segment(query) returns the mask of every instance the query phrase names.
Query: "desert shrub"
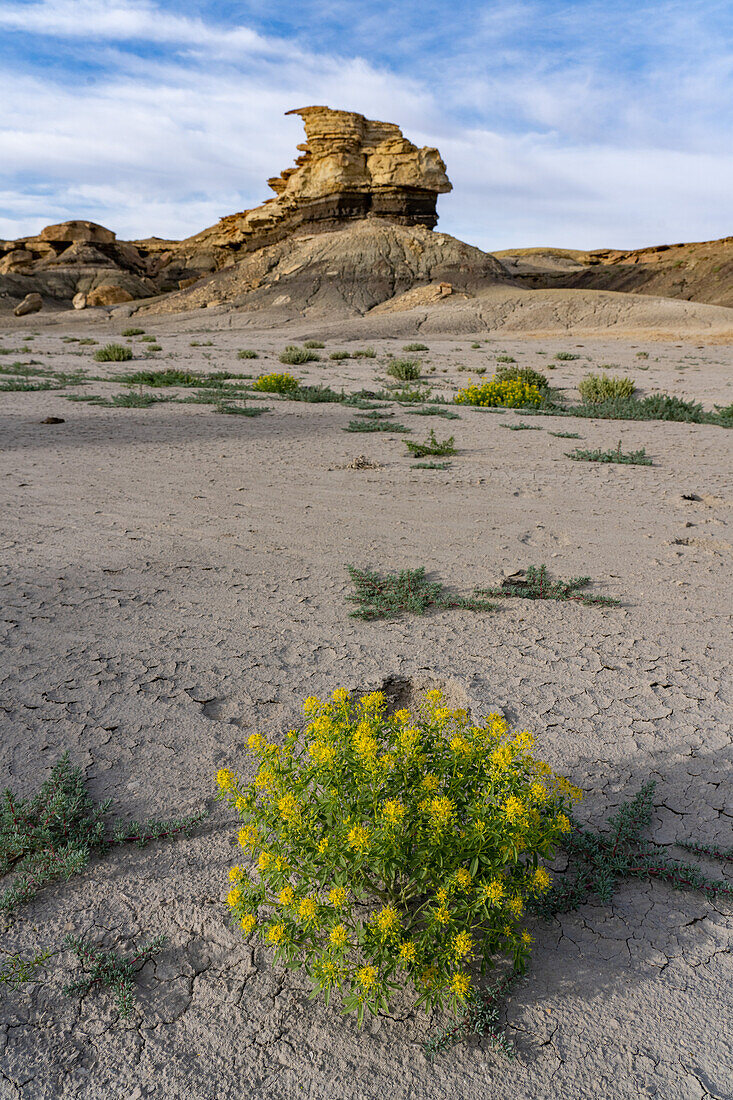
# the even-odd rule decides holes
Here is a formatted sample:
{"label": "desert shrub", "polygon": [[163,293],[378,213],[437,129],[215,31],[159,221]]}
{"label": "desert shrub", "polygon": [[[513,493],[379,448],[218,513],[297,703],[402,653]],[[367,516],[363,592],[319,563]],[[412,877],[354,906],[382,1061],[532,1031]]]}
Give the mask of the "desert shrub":
{"label": "desert shrub", "polygon": [[496,371],[494,375],[494,379],[499,382],[519,382],[527,385],[534,386],[541,391],[546,391],[549,387],[549,381],[544,374],[531,368],[526,368],[515,366],[500,366]]}
{"label": "desert shrub", "polygon": [[354,351],[352,354],[352,358],[375,358],[376,354],[375,350],[371,347],[367,347],[367,348]]}
{"label": "desert shrub", "polygon": [[451,436],[444,440],[437,440],[434,430],[431,429],[428,438],[422,443],[418,443],[410,441],[404,441],[411,454],[419,458],[430,456],[445,456],[456,454],[455,441],[455,437]]}
{"label": "desert shrub", "polygon": [[255,359],[259,357],[257,352],[251,349],[240,349],[237,353],[237,359]]}
{"label": "desert shrub", "polygon": [[423,352],[429,350],[428,346],[421,343],[410,343],[410,344],[403,346],[403,351],[410,352]]}
{"label": "desert shrub", "polygon": [[588,372],[578,384],[578,388],[581,398],[588,403],[596,403],[617,398],[629,398],[634,394],[635,384],[633,380],[627,377],[619,376],[601,376]]}
{"label": "desert shrub", "polygon": [[260,391],[284,394],[291,394],[298,390],[298,382],[290,373],[278,373],[274,372],[269,374],[259,376],[252,384],[252,389]]}
{"label": "desert shrub", "polygon": [[420,378],[421,370],[421,365],[419,361],[407,359],[393,359],[387,368],[387,374],[401,381],[415,381]]}
{"label": "desert shrub", "polygon": [[517,361],[511,356],[505,354],[501,354],[496,356],[497,362],[507,364],[513,364]]}
{"label": "desert shrub", "polygon": [[490,968],[497,956],[509,956],[518,970],[524,966],[533,939],[521,924],[526,905],[547,890],[552,880],[539,859],[550,856],[568,828],[571,797],[581,794],[532,755],[532,735],[511,732],[505,719],[496,713],[474,725],[466,710],[449,710],[440,692],[429,692],[418,711],[401,710],[388,717],[385,696],[378,691],[353,702],[346,690],[337,690],[327,703],[310,696],[303,706],[308,722],[303,732],[289,731],[281,747],[254,733],[247,744],[259,767],[253,782],[245,783],[226,768],[216,774],[221,796],[241,814],[240,846],[256,860],[256,873],[238,864],[231,868],[228,904],[246,937],[255,934],[275,949],[275,961],[305,969],[314,987],[326,996],[340,995],[345,1012],[387,1012],[392,991],[410,987],[419,1006],[450,1006],[458,1015],[473,992],[474,981],[468,967]]}
{"label": "desert shrub", "polygon": [[131,349],[119,344],[106,344],[94,353],[94,360],[101,362],[118,362],[131,360],[133,356]]}
{"label": "desert shrub", "polygon": [[311,350],[306,347],[302,348],[289,344],[279,356],[279,361],[284,364],[295,365],[301,364],[312,361],[317,361],[319,357]]}
{"label": "desert shrub", "polygon": [[312,339],[304,341],[304,347],[308,349],[322,349],[325,347],[325,343],[321,341]]}
{"label": "desert shrub", "polygon": [[576,354],[568,352],[557,352],[554,358],[560,361],[570,361],[577,360],[581,357]]}
{"label": "desert shrub", "polygon": [[627,453],[621,451],[621,441],[619,441],[616,449],[605,451],[598,449],[593,450],[576,448],[573,452],[568,452],[567,456],[576,461],[597,462],[606,464],[610,463],[617,464],[653,465],[652,459],[646,455],[645,448]]}
{"label": "desert shrub", "polygon": [[350,358],[350,352],[346,351],[335,351],[329,354],[329,359],[333,361],[341,361]]}
{"label": "desert shrub", "polygon": [[454,396],[454,403],[484,407],[512,407],[517,408],[541,406],[546,399],[545,394],[538,386],[519,380],[499,380],[495,374],[491,379],[480,384],[472,383],[467,387],[458,391]]}
{"label": "desert shrub", "polygon": [[131,327],[122,331],[122,336],[127,337],[131,337],[139,335],[143,335],[146,331],[142,328],[136,327]]}

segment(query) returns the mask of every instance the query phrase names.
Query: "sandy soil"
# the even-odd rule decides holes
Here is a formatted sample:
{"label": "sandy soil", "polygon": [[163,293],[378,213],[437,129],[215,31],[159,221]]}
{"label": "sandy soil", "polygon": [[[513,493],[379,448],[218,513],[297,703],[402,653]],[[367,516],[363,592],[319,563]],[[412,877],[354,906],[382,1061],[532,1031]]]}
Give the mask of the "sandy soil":
{"label": "sandy soil", "polygon": [[[114,942],[165,932],[168,946],[141,974],[138,1013],[119,1025],[106,995],[65,999],[61,965],[39,987],[0,995],[0,1097],[4,1098],[168,1098],[365,1100],[658,1098],[684,1100],[733,1096],[731,904],[636,881],[621,885],[611,906],[593,904],[536,929],[534,961],[502,1012],[519,1057],[510,1063],[473,1040],[429,1064],[421,1048],[436,1022],[404,1010],[357,1030],[352,1020],[309,999],[300,976],[272,969],[269,951],[245,945],[227,923],[225,871],[234,858],[235,822],[212,798],[217,766],[242,766],[247,735],[288,728],[304,695],[401,679],[416,686],[434,682],[481,714],[497,708],[536,733],[540,755],[587,791],[580,815],[598,823],[651,777],[657,782],[653,837],[664,845],[692,836],[730,848],[732,811],[728,625],[732,532],[728,434],[717,426],[532,418],[542,431],[508,432],[521,415],[459,408],[460,420],[427,419],[399,409],[413,439],[454,434],[459,451],[446,471],[414,470],[399,435],[348,435],[349,408],[271,400],[259,419],[217,415],[209,405],[164,404],[147,409],[103,408],[68,402],[60,392],[0,394],[2,504],[0,760],[3,779],[19,793],[33,790],[66,748],[85,771],[95,798],[111,797],[123,816],[166,815],[209,805],[213,811],[191,840],[120,850],[23,908],[3,937],[5,947],[29,952],[72,929]],[[513,338],[480,332],[478,350],[468,337],[424,337],[427,373],[446,393],[506,353],[525,366],[552,366],[552,383],[571,390],[586,370],[615,362],[647,392],[664,390],[711,405],[731,402],[731,345],[562,336]],[[370,624],[348,618],[346,562],[388,569],[425,565],[429,573],[463,591],[540,561],[557,575],[593,574],[595,591],[622,598],[619,610],[514,600],[489,615],[450,612]],[[161,341],[160,366],[260,371],[275,368],[277,353],[295,334],[241,330],[234,315],[142,321]],[[7,347],[34,331],[33,357],[56,369],[100,371],[87,348],[61,342],[66,333],[107,340],[131,322],[63,320],[29,318],[0,340]],[[372,339],[378,358],[311,364],[297,375],[348,389],[377,388],[387,350],[400,355],[403,341]],[[576,464],[564,456],[572,446],[611,447],[621,439],[624,450],[647,447],[653,467]],[[377,470],[343,468],[361,452],[382,464]],[[258,349],[259,361],[236,360],[241,347]],[[554,438],[549,431],[578,431],[581,441]],[[552,361],[559,350],[582,356],[571,362]],[[89,383],[85,392],[113,392],[107,383]]]}

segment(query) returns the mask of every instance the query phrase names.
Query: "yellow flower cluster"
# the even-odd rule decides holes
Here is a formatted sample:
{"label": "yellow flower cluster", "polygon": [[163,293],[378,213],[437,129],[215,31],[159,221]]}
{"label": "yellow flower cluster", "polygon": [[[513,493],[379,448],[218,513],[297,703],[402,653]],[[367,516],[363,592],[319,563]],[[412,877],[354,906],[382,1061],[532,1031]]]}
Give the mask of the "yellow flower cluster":
{"label": "yellow flower cluster", "polygon": [[273,372],[258,377],[255,381],[251,383],[251,388],[258,391],[286,394],[294,392],[298,389],[298,381],[289,372]]}
{"label": "yellow flower cluster", "polygon": [[454,403],[484,407],[537,407],[545,403],[545,397],[540,389],[536,386],[520,380],[497,379],[494,375],[490,380],[477,384],[472,382],[465,388],[458,391],[454,397]]}
{"label": "yellow flower cluster", "polygon": [[[258,764],[254,780],[245,785],[229,768],[217,772],[218,795],[243,815],[238,840],[261,874],[250,876],[247,860],[230,868],[227,901],[245,936],[258,931],[261,939],[306,966],[317,987],[340,990],[346,1008],[358,1011],[381,1004],[396,984],[414,982],[429,1007],[454,1006],[471,993],[467,964],[489,946],[522,962],[533,940],[522,928],[525,905],[551,887],[551,876],[537,857],[548,858],[561,835],[571,829],[570,807],[579,790],[534,757],[529,731],[512,732],[504,716],[493,713],[476,724],[465,710],[450,708],[440,691],[430,691],[417,708],[388,713],[386,695],[376,691],[357,699],[341,687],[322,699],[312,695],[304,702],[305,729],[274,738],[252,733],[247,743]],[[361,905],[380,897],[379,907],[366,917]]]}

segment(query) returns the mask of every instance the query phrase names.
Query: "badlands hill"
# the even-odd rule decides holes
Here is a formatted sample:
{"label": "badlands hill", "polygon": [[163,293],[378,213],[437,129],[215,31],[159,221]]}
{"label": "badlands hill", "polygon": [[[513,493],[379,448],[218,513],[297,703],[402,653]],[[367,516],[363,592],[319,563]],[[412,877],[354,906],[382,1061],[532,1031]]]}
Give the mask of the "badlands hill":
{"label": "badlands hill", "polygon": [[292,111],[303,119],[306,135],[294,165],[267,181],[275,195],[256,208],[224,217],[216,224],[180,242],[155,238],[124,242],[106,227],[81,219],[47,227],[36,236],[0,243],[0,307],[14,308],[25,295],[36,295],[32,308],[75,309],[124,307],[127,312],[166,314],[216,307],[241,314],[243,322],[262,327],[312,320],[327,323],[369,317],[380,330],[475,331],[497,328],[548,331],[577,328],[729,335],[733,325],[733,298],[733,238],[707,244],[663,246],[633,252],[526,249],[491,254],[435,230],[437,196],[452,189],[438,149],[413,145],[394,124],[372,121],[357,113],[316,106]]}
{"label": "badlands hill", "polygon": [[554,248],[531,248],[502,251],[495,253],[516,282],[528,288],[579,288],[607,290],[638,294],[646,294],[733,307],[733,236],[722,239],[704,242],[655,246],[629,251],[606,249],[587,252]]}

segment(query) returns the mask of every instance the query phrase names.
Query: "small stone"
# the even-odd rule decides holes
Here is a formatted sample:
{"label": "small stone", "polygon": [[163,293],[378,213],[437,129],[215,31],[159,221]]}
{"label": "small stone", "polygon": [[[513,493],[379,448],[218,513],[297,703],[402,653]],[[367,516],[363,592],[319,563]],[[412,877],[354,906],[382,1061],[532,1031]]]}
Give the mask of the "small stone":
{"label": "small stone", "polygon": [[77,292],[72,299],[72,305],[75,310],[80,310],[86,308],[87,304],[87,295],[82,292]]}
{"label": "small stone", "polygon": [[42,424],[60,424],[65,422],[64,418],[57,417],[53,416],[49,416],[40,422]]}
{"label": "small stone", "polygon": [[40,311],[43,307],[43,301],[40,293],[28,293],[25,297],[14,309],[14,315],[19,317]]}

